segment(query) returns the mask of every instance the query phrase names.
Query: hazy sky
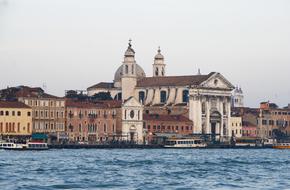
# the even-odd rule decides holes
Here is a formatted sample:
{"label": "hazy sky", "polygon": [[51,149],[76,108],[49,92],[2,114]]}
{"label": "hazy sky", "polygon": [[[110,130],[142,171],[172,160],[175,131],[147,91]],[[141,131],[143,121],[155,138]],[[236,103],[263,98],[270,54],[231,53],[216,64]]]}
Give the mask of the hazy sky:
{"label": "hazy sky", "polygon": [[101,81],[112,81],[115,71],[121,64],[129,38],[132,38],[138,64],[142,66],[148,76],[152,76],[152,64],[159,45],[165,57],[168,75],[187,75],[196,74],[199,67],[204,75],[212,71],[221,72],[232,84],[242,86],[245,93],[245,101],[247,106],[258,106],[259,102],[269,100],[277,103],[281,106],[285,106],[290,100],[290,0],[142,0],[0,0],[0,88],[19,85],[42,86],[46,84],[48,92],[60,96],[64,95],[64,89],[85,89],[90,86]]}

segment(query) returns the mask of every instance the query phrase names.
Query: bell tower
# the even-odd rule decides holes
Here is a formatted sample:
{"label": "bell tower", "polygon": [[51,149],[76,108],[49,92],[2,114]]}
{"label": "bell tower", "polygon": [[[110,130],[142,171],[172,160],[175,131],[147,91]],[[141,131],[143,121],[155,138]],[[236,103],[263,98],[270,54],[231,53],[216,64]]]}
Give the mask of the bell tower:
{"label": "bell tower", "polygon": [[164,57],[161,53],[160,47],[159,46],[158,51],[157,55],[154,57],[153,72],[153,77],[162,77],[166,75],[166,71],[165,70],[166,64],[164,62]]}
{"label": "bell tower", "polygon": [[122,100],[126,100],[132,96],[134,96],[134,91],[137,84],[137,75],[136,71],[137,65],[135,59],[135,52],[132,48],[131,41],[132,41],[130,38],[129,42],[128,47],[125,53],[122,68],[122,77],[121,81],[122,85]]}

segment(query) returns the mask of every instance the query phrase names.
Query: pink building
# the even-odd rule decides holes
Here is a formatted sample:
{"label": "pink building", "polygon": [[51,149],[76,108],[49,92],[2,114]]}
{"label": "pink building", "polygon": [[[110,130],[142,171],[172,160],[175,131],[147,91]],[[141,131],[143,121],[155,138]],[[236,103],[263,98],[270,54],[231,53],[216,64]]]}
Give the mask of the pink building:
{"label": "pink building", "polygon": [[245,137],[257,137],[257,125],[251,123],[246,121],[243,121],[242,130],[242,136]]}

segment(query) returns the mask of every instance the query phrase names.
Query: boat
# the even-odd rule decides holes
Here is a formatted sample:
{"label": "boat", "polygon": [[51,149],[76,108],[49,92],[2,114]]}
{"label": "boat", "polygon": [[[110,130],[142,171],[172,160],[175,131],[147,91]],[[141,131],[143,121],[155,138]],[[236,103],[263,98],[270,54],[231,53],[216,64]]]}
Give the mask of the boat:
{"label": "boat", "polygon": [[277,143],[276,139],[264,139],[262,142],[263,147],[267,148],[271,148]]}
{"label": "boat", "polygon": [[256,147],[257,145],[257,140],[256,138],[252,138],[246,137],[248,138],[243,137],[241,138],[237,138],[235,141],[235,147],[242,147],[240,148],[245,147]]}
{"label": "boat", "polygon": [[183,138],[185,139],[170,139],[165,142],[165,146],[163,147],[168,148],[203,148],[207,147],[207,144],[202,141],[204,140],[200,139],[195,139],[189,138],[191,139],[187,139]]}
{"label": "boat", "polygon": [[12,142],[0,142],[0,149],[9,150],[47,150],[49,149],[47,143],[35,142],[29,142],[25,144],[18,143]]}
{"label": "boat", "polygon": [[278,144],[274,144],[273,147],[275,149],[290,149],[290,143],[276,143]]}

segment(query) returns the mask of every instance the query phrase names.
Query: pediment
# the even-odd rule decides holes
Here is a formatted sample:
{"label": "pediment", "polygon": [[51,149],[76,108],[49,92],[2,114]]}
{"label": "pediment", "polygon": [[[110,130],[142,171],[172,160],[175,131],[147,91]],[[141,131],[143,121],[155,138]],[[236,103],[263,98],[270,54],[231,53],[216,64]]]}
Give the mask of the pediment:
{"label": "pediment", "polygon": [[234,88],[234,86],[223,76],[219,73],[216,73],[214,74],[205,81],[200,84],[201,87],[208,88],[213,88],[220,89],[233,90]]}

